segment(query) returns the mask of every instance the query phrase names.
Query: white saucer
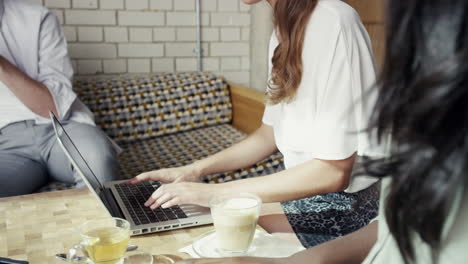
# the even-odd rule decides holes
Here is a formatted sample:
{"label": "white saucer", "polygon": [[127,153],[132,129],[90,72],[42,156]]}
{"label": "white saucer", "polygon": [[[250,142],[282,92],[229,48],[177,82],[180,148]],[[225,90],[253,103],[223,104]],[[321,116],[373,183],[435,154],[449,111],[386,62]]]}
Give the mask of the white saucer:
{"label": "white saucer", "polygon": [[[197,240],[193,243],[192,247],[194,252],[199,256],[205,258],[217,258],[221,257],[240,256],[251,256],[254,252],[255,248],[252,241],[251,246],[247,252],[243,254],[229,255],[223,254],[222,250],[220,250],[216,245],[217,243],[216,234],[214,230],[204,234]],[[258,236],[256,231],[254,239]]]}
{"label": "white saucer", "polygon": [[[257,230],[256,231],[250,248],[243,256],[278,258],[287,257],[304,249],[303,247],[294,245],[288,241],[283,240],[273,236],[263,231]],[[210,231],[202,236],[192,244],[192,248],[195,254],[203,258],[214,258],[227,257],[216,246],[217,243],[215,231]],[[241,255],[233,255],[237,257]]]}

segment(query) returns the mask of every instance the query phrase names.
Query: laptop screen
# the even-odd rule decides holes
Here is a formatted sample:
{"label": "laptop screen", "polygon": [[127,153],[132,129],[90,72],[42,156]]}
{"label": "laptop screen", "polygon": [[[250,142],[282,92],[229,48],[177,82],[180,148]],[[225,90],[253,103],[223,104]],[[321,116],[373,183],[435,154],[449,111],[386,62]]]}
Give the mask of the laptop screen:
{"label": "laptop screen", "polygon": [[80,153],[79,149],[74,143],[61,124],[52,112],[50,112],[50,116],[53,122],[53,126],[59,143],[70,161],[73,165],[75,170],[79,173],[87,185],[94,191],[95,191],[103,187],[102,183],[98,179],[94,173],[91,169],[81,153]]}

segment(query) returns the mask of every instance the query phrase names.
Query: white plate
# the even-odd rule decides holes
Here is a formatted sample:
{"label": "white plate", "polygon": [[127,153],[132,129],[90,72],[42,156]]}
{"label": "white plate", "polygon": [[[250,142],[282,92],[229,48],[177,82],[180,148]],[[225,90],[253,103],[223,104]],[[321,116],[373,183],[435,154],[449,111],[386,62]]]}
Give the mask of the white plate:
{"label": "white plate", "polygon": [[[263,231],[257,230],[254,236],[251,247],[245,255],[249,256],[260,257],[278,258],[287,257],[304,249],[302,246],[295,245],[290,242],[273,236]],[[217,243],[215,231],[211,231],[203,235],[192,244],[192,249],[199,257],[206,258],[212,258],[227,257],[220,252],[216,245]]]}

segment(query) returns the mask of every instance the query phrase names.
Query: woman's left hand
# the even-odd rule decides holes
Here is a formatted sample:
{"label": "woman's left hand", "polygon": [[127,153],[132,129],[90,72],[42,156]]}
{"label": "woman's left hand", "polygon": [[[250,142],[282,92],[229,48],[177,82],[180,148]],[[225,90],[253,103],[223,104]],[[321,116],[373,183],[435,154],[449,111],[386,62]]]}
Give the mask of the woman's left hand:
{"label": "woman's left hand", "polygon": [[195,259],[189,259],[176,262],[176,264],[231,264],[283,264],[287,264],[288,262],[286,258],[265,258],[243,257],[239,257],[237,258],[223,258]]}
{"label": "woman's left hand", "polygon": [[159,207],[168,208],[176,205],[185,204],[195,204],[207,207],[212,196],[216,194],[221,187],[219,184],[211,184],[187,182],[181,182],[175,183],[165,184],[161,185],[151,196],[145,203],[145,206],[149,207],[154,210]]}

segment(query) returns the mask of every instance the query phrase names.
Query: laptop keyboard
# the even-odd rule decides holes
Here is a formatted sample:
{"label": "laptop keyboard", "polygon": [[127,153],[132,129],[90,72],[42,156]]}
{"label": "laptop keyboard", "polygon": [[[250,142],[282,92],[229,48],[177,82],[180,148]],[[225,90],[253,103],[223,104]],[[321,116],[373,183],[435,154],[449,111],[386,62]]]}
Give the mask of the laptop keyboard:
{"label": "laptop keyboard", "polygon": [[149,207],[145,207],[144,204],[156,189],[160,186],[160,182],[154,182],[146,181],[133,185],[128,185],[124,183],[116,185],[115,186],[126,208],[135,224],[140,225],[178,219],[187,218],[187,216],[179,206],[164,209],[162,208],[158,208],[152,211]]}

